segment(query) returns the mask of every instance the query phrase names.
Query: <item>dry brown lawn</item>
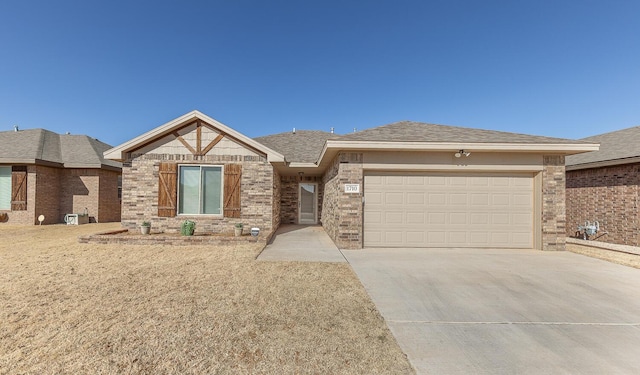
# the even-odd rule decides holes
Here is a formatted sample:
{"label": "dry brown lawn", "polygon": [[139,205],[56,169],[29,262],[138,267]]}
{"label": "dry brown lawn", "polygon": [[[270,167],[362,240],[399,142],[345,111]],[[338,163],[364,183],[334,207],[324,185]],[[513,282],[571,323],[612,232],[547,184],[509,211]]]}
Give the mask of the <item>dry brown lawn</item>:
{"label": "dry brown lawn", "polygon": [[190,374],[263,373],[296,374],[300,373],[337,374],[414,373],[407,360],[350,267],[344,264],[285,262],[258,262],[254,260],[261,248],[255,244],[239,244],[226,247],[195,247],[95,245],[77,243],[77,236],[117,228],[120,224],[92,224],[79,226],[46,226],[23,227],[0,225],[0,374]]}

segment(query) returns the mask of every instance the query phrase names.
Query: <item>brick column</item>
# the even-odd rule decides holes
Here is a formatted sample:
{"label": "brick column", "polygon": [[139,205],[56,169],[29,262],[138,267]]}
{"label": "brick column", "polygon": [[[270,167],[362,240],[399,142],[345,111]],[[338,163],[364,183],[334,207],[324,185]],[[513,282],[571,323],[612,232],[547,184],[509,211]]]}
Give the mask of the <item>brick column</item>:
{"label": "brick column", "polygon": [[[324,184],[323,215],[322,224],[326,231],[340,249],[361,249],[363,245],[362,241],[363,221],[362,189],[363,185],[362,153],[341,153],[334,160],[332,165],[323,178]],[[360,184],[361,193],[345,193],[345,184]]]}
{"label": "brick column", "polygon": [[542,249],[548,251],[561,251],[565,250],[566,235],[565,184],[565,159],[563,155],[544,155],[543,160],[542,185]]}

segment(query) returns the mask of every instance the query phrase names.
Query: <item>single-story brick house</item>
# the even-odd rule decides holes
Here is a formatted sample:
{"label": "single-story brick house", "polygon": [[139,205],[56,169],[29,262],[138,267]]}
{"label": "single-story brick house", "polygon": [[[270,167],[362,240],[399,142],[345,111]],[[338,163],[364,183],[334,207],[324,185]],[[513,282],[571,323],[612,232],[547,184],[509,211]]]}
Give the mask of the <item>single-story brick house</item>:
{"label": "single-story brick house", "polygon": [[103,152],[113,147],[96,139],[83,135],[58,134],[44,129],[19,130],[16,126],[15,131],[0,131],[0,223],[21,224],[39,224],[38,217],[44,215],[43,224],[63,223],[66,214],[87,212],[91,221],[108,222],[120,222],[120,203],[118,195],[118,186],[121,173],[121,163],[104,159]]}
{"label": "single-story brick house", "polygon": [[106,158],[123,162],[123,225],[132,230],[144,220],[151,220],[154,227],[175,232],[184,219],[196,220],[198,230],[228,232],[236,222],[259,227],[265,234],[274,231],[282,223],[321,224],[339,248],[356,249],[364,247],[491,247],[563,250],[565,242],[565,156],[598,149],[598,145],[588,142],[404,121],[341,136],[329,132],[295,131],[252,139],[197,111],[192,111],[104,153]]}
{"label": "single-story brick house", "polygon": [[570,156],[566,157],[567,179],[567,235],[572,236],[576,233],[577,227],[588,221],[599,221],[601,231],[595,237],[599,241],[640,247],[640,126],[585,138],[581,141],[601,144],[599,151]]}

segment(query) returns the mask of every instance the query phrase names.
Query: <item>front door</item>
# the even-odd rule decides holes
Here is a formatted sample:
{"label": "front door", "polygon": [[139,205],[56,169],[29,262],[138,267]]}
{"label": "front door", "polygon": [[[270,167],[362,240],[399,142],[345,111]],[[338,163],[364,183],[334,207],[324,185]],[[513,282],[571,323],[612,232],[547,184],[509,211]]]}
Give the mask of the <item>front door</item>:
{"label": "front door", "polygon": [[298,206],[299,210],[298,215],[298,224],[317,224],[317,184],[313,183],[299,183],[299,196]]}

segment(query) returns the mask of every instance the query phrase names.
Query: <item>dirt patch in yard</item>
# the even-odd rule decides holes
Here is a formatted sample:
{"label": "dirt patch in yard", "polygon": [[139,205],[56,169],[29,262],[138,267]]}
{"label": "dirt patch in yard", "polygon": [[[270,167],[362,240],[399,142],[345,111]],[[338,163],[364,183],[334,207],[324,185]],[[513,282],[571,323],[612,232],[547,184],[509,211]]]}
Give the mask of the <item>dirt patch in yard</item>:
{"label": "dirt patch in yard", "polygon": [[221,246],[140,246],[80,244],[77,236],[119,228],[119,224],[90,224],[78,226],[0,226],[0,373],[60,374],[67,373],[201,374],[206,373],[332,373],[336,374],[413,373],[410,365],[355,275],[347,264],[281,262],[258,262],[254,260],[263,245],[239,242]]}

